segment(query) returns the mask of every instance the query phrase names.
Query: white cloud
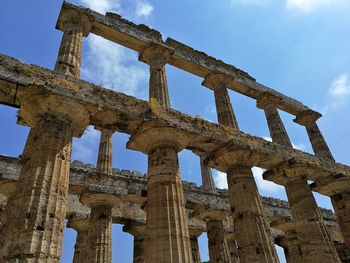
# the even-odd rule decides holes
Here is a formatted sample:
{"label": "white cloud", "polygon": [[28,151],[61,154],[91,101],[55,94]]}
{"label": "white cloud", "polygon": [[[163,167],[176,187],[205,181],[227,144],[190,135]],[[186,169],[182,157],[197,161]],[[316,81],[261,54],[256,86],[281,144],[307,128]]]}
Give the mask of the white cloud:
{"label": "white cloud", "polygon": [[100,134],[101,133],[92,127],[94,126],[89,126],[86,130],[84,134],[81,138],[74,138],[73,141],[72,160],[78,160],[87,163],[95,163],[97,154]]}
{"label": "white cloud", "polygon": [[154,9],[152,5],[145,1],[139,1],[137,2],[136,11],[136,15],[139,17],[144,17],[146,18],[150,16]]}
{"label": "white cloud", "polygon": [[96,83],[100,84],[105,87],[109,87],[118,91],[141,98],[145,98],[148,78],[148,73],[146,69],[141,67],[140,62],[136,59],[138,55],[134,52],[114,43],[95,35],[90,35],[88,39],[87,65],[83,67],[82,72],[83,78]]}
{"label": "white cloud", "polygon": [[349,76],[347,73],[343,73],[336,78],[334,80],[331,84],[329,89],[328,92],[328,102],[326,106],[322,110],[323,113],[327,113],[329,111],[336,111],[341,109],[347,106],[350,96],[350,83]]}
{"label": "white cloud", "polygon": [[119,9],[119,5],[118,1],[120,0],[80,0],[80,3],[85,6],[95,11],[103,14],[107,12],[115,11]]}
{"label": "white cloud", "polygon": [[227,177],[226,173],[221,172],[216,170],[213,170],[213,175],[215,184],[217,188],[223,189],[227,189],[228,187],[227,181]]}

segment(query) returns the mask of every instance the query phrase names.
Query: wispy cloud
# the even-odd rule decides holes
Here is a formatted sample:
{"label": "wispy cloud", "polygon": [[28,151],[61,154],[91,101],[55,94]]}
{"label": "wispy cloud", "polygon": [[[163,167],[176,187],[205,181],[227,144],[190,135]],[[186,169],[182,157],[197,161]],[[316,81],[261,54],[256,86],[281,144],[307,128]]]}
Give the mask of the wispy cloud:
{"label": "wispy cloud", "polygon": [[344,73],[336,77],[331,84],[329,89],[328,90],[328,98],[327,105],[321,109],[322,113],[326,114],[331,111],[337,111],[347,106],[350,98],[350,85],[349,74],[345,73]]}
{"label": "wispy cloud", "polygon": [[151,4],[145,1],[139,1],[137,2],[136,11],[136,15],[139,17],[144,17],[146,18],[150,16],[153,11],[154,8],[153,7]]}
{"label": "wispy cloud", "polygon": [[79,2],[84,6],[85,6],[95,11],[103,14],[110,11],[116,11],[120,8],[119,1],[113,0],[80,0]]}
{"label": "wispy cloud", "polygon": [[74,138],[73,141],[72,160],[78,160],[86,163],[90,163],[94,164],[96,161],[96,159],[98,148],[100,134],[101,133],[92,127],[94,126],[89,126],[86,130],[84,134],[81,138]]}
{"label": "wispy cloud", "polygon": [[217,188],[223,189],[227,189],[228,187],[227,181],[227,177],[226,173],[221,172],[216,170],[213,170],[213,175],[215,184]]}

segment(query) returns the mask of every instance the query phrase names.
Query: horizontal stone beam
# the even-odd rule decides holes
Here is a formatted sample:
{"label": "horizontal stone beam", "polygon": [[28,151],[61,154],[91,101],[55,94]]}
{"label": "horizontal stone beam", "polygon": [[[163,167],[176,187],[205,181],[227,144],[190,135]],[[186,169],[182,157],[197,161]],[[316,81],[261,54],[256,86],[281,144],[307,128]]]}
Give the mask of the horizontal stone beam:
{"label": "horizontal stone beam", "polygon": [[[121,197],[122,203],[118,208],[114,209],[113,217],[115,218],[115,222],[123,222],[127,220],[135,220],[145,216],[144,212],[140,208],[146,200],[147,193],[146,188],[146,176],[138,172],[132,172],[125,170],[113,169],[113,173],[111,176],[99,174],[93,165],[85,164],[78,161],[74,161],[71,166],[69,190],[70,198],[70,206],[68,215],[76,213],[88,213],[89,208],[82,206],[78,200],[78,196],[87,192],[112,193]],[[200,204],[215,210],[226,211],[230,211],[230,207],[228,199],[228,191],[218,189],[215,194],[202,191],[195,183],[184,182],[184,190],[186,202],[186,206],[189,210],[193,209],[195,205]],[[0,183],[10,181],[17,181],[21,168],[20,160],[17,158],[9,157],[0,155]],[[287,202],[278,199],[267,197],[262,197],[267,216],[271,220],[277,217],[289,217],[291,216]],[[322,209],[324,218],[329,221],[335,221],[334,215],[330,210]],[[127,207],[131,208],[128,211]]]}
{"label": "horizontal stone beam", "polygon": [[[195,118],[172,109],[162,112],[155,111],[148,102],[83,81],[71,77],[67,77],[55,72],[38,66],[25,64],[13,58],[0,54],[0,103],[20,108],[22,103],[34,95],[55,96],[69,98],[82,105],[87,109],[90,115],[90,124],[95,126],[131,134],[135,133],[141,126],[148,129],[155,127],[166,127],[174,129],[183,134],[188,140],[187,149],[199,152],[218,154],[229,152],[236,152],[244,155],[244,160],[250,161],[250,165],[270,169],[283,162],[293,159],[293,163],[305,163],[309,166],[317,168],[310,180],[317,180],[317,177],[329,176],[331,174],[350,174],[350,167],[319,158],[313,155],[297,150],[291,149],[275,143],[228,128],[218,124],[214,124],[199,118]],[[214,163],[209,164],[222,171],[226,170],[221,163]],[[19,123],[24,123],[19,114]]]}
{"label": "horizontal stone beam", "polygon": [[223,62],[185,45],[173,39],[169,38],[164,42],[159,32],[144,25],[137,25],[127,20],[123,19],[120,15],[112,13],[107,13],[103,15],[87,8],[79,7],[69,3],[64,2],[59,16],[56,28],[62,30],[64,21],[72,15],[72,13],[82,15],[88,18],[85,23],[89,23],[90,32],[114,42],[139,52],[143,51],[144,48],[151,43],[156,43],[175,51],[173,55],[168,62],[170,64],[181,69],[203,78],[213,72],[226,74],[236,80],[228,88],[257,100],[263,93],[271,94],[281,99],[279,104],[279,108],[292,114],[297,115],[301,112],[309,109],[300,102],[263,85],[259,83],[245,72],[233,66]]}

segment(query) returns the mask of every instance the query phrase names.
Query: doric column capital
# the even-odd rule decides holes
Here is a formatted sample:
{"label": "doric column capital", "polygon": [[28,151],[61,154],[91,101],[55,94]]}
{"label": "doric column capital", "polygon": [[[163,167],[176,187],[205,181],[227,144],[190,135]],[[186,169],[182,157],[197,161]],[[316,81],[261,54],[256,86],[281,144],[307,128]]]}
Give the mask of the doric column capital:
{"label": "doric column capital", "polygon": [[118,205],[121,201],[120,197],[117,196],[113,194],[99,193],[85,193],[80,196],[80,202],[85,205],[91,208],[99,206],[106,206],[112,208]]}
{"label": "doric column capital", "polygon": [[74,229],[76,232],[80,233],[87,232],[88,228],[89,228],[90,222],[89,218],[85,217],[86,218],[80,217],[81,218],[75,217],[71,218],[70,218],[67,223],[67,227],[70,228]]}
{"label": "doric column capital", "polygon": [[4,195],[5,195],[8,199],[12,193],[14,193],[17,183],[17,181],[7,181],[3,182],[0,182],[0,193]]}
{"label": "doric column capital", "polygon": [[133,221],[123,226],[123,231],[129,233],[135,237],[139,238],[144,237],[145,237],[146,229],[146,222],[144,221]]}
{"label": "doric column capital", "polygon": [[55,28],[64,32],[69,31],[75,28],[77,32],[82,32],[84,37],[88,36],[89,33],[93,25],[94,21],[94,19],[78,11],[71,8],[69,3],[64,2]]}
{"label": "doric column capital", "polygon": [[224,219],[230,215],[230,213],[229,211],[217,210],[212,208],[208,205],[205,205],[199,204],[195,206],[194,210],[194,214],[199,218],[207,222],[213,220],[219,220],[223,221]]}
{"label": "doric column capital", "polygon": [[142,50],[139,55],[139,60],[148,64],[153,67],[160,70],[161,69],[165,66],[170,57],[174,54],[174,50],[166,46],[156,43],[151,43]]}
{"label": "doric column capital", "polygon": [[152,122],[145,123],[140,129],[139,129],[137,133],[133,134],[127,144],[127,148],[140,151],[146,154],[148,154],[154,149],[160,146],[169,146],[174,147],[177,152],[181,151],[183,149],[187,146],[189,139],[186,134],[174,128],[168,127],[152,127]]}
{"label": "doric column capital", "polygon": [[42,94],[38,94],[27,98],[21,102],[20,114],[18,119],[18,123],[27,125],[31,127],[35,127],[38,123],[39,119],[46,118],[56,119],[66,123],[71,126],[73,136],[80,137],[88,125],[90,120],[89,118],[90,116],[87,110],[84,106],[77,102],[67,97],[60,96],[56,95]]}
{"label": "doric column capital", "polygon": [[208,74],[204,79],[202,83],[202,85],[207,87],[211,89],[226,87],[231,86],[234,79],[233,77],[226,75],[222,73],[213,72],[213,73]]}
{"label": "doric column capital", "polygon": [[278,108],[279,104],[281,103],[282,99],[278,97],[273,94],[270,94],[266,92],[264,92],[257,100],[257,107],[263,109],[269,106],[274,106],[272,107]]}
{"label": "doric column capital", "polygon": [[321,116],[322,118],[322,114],[319,113],[310,109],[308,110],[306,110],[298,114],[294,120],[294,122],[298,123],[298,124],[306,126],[307,125],[310,123],[315,123]]}
{"label": "doric column capital", "polygon": [[310,186],[313,191],[316,191],[322,194],[330,197],[341,194],[345,193],[349,193],[350,195],[350,178],[344,174],[335,174],[330,176],[322,178],[313,182]]}

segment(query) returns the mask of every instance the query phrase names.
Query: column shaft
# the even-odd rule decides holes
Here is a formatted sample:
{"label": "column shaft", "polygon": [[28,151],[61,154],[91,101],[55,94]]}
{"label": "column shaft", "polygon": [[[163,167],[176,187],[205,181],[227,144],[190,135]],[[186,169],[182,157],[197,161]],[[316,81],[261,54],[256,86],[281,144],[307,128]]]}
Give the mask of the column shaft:
{"label": "column shaft", "polygon": [[149,83],[150,87],[149,94],[149,98],[155,98],[157,101],[159,103],[166,108],[170,108],[170,101],[168,91],[168,87],[166,75],[165,64],[165,62],[160,56],[155,58],[157,59],[151,63],[150,66],[150,79]]}
{"label": "column shaft", "polygon": [[55,65],[55,71],[71,76],[78,78],[80,77],[81,57],[82,51],[82,47],[83,27],[81,23],[75,23],[71,22],[65,26],[65,30],[62,39],[60,47],[57,61]]}
{"label": "column shaft", "polygon": [[111,250],[112,242],[112,208],[109,206],[98,205],[91,208],[90,225],[88,231],[89,249],[89,253],[88,262],[95,263],[110,263],[112,259],[112,254]]}
{"label": "column shaft", "polygon": [[317,205],[310,189],[306,182],[306,180],[300,177],[288,182],[286,186],[286,190],[294,223],[295,221],[295,227],[303,256],[303,262],[339,262],[339,258],[322,219],[322,215]]}
{"label": "column shaft", "polygon": [[239,129],[238,125],[230,99],[227,89],[223,84],[219,83],[219,85],[218,83],[214,89],[213,87],[214,93],[218,120],[219,124],[221,124],[234,129]]}
{"label": "column shaft", "polygon": [[173,262],[192,262],[192,258],[191,253],[184,196],[179,172],[177,151],[175,147],[169,146],[159,146],[149,152],[148,160],[147,204],[146,211],[147,211],[146,248],[146,262],[154,263]]}
{"label": "column shaft", "polygon": [[101,133],[99,148],[98,157],[96,168],[97,171],[108,175],[112,175],[112,139],[113,131],[109,130],[102,130]]}
{"label": "column shaft", "polygon": [[264,107],[264,109],[265,115],[267,120],[270,133],[271,136],[273,141],[282,145],[291,147],[292,149],[292,145],[286,131],[284,126],[277,109],[276,107],[270,104],[269,104]]}
{"label": "column shaft", "polygon": [[211,193],[215,193],[216,191],[215,183],[214,182],[211,169],[204,164],[204,156],[201,155],[200,158],[201,171],[202,181],[202,187],[203,191],[209,192]]}
{"label": "column shaft", "polygon": [[144,245],[145,237],[143,236],[134,236],[134,244],[133,259],[133,263],[143,263],[145,262],[144,255]]}
{"label": "column shaft", "polygon": [[198,242],[198,237],[194,236],[191,236],[190,239],[192,255],[192,259],[193,263],[201,263],[199,247]]}
{"label": "column shaft", "polygon": [[275,249],[269,226],[267,223],[259,193],[250,167],[237,166],[229,170],[227,174],[228,178],[228,184],[230,203],[232,208],[236,240],[238,245],[240,262],[278,262],[278,258]]}
{"label": "column shaft", "polygon": [[88,253],[88,243],[89,245],[88,232],[86,231],[77,231],[77,235],[74,253],[73,262],[74,263],[82,263],[86,262]]}
{"label": "column shaft", "polygon": [[305,126],[312,145],[313,150],[316,155],[317,156],[332,160],[334,161],[334,159],[324,138],[316,122],[314,121],[315,122],[310,121],[312,122],[308,122]]}
{"label": "column shaft", "polygon": [[72,132],[70,123],[58,119],[49,115],[45,115],[40,117],[35,127],[31,128],[26,144],[22,159],[22,168],[15,192],[9,199],[4,215],[4,221],[1,226],[0,235],[0,248],[1,262],[16,262],[16,260],[31,261],[35,262],[42,261],[58,262],[61,255],[64,224],[68,194],[68,183],[70,164]]}
{"label": "column shaft", "polygon": [[230,256],[231,260],[230,262],[235,263],[239,263],[239,254],[236,240],[228,238],[226,238],[228,246]]}
{"label": "column shaft", "polygon": [[225,238],[225,233],[223,224],[222,220],[208,220],[207,224],[206,222],[207,227],[208,241],[209,250],[210,262],[215,263],[222,263],[231,262],[229,255],[229,251],[227,242]]}
{"label": "column shaft", "polygon": [[350,193],[343,193],[332,196],[331,199],[337,218],[344,240],[348,250],[350,251]]}

